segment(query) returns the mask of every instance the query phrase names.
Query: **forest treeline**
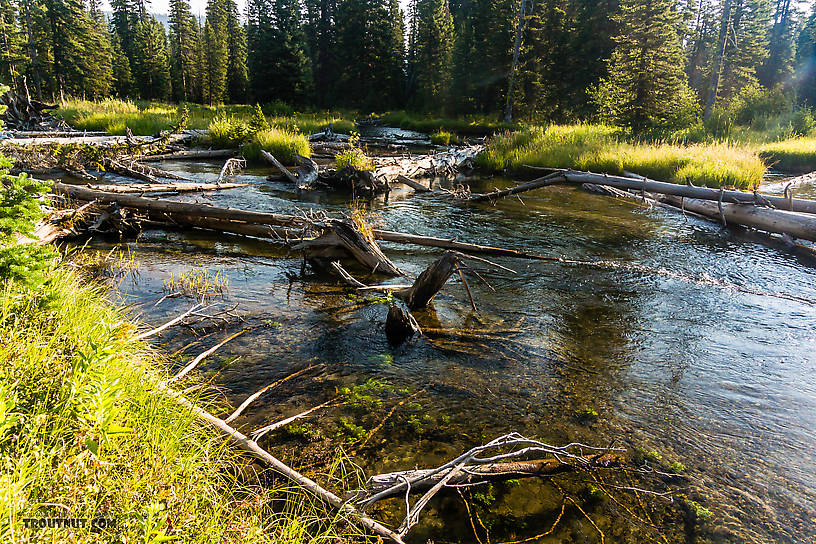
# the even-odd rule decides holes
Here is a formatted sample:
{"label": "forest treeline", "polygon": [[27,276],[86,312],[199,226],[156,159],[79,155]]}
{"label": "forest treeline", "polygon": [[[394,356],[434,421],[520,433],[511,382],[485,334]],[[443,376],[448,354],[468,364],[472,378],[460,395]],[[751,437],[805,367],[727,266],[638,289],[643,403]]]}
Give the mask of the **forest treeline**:
{"label": "forest treeline", "polygon": [[171,0],[168,30],[149,13],[147,0],[111,0],[112,14],[104,15],[97,0],[0,0],[0,79],[19,88],[24,78],[33,95],[53,99],[68,95],[97,100],[108,96],[212,103],[273,103],[296,107],[345,107],[377,112],[398,107],[438,113],[501,115],[510,104],[515,118],[560,122],[596,118],[641,129],[688,126],[703,115],[706,119],[738,97],[753,97],[772,109],[780,103],[816,106],[816,4],[807,12],[793,0],[413,0],[404,14],[397,0],[249,0],[243,15],[234,0],[209,0],[204,21],[193,15],[187,0]]}

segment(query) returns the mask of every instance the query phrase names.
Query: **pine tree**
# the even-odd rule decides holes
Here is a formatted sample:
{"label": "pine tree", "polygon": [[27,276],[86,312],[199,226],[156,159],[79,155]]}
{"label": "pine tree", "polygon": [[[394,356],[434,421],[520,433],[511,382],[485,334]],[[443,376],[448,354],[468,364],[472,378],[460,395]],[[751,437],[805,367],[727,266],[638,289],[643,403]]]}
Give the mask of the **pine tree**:
{"label": "pine tree", "polygon": [[227,62],[226,89],[229,100],[234,103],[246,101],[246,96],[248,84],[246,36],[244,30],[240,24],[237,5],[234,0],[225,0],[227,16],[226,27],[228,57]]}
{"label": "pine tree", "polygon": [[136,25],[133,36],[133,54],[131,67],[135,84],[138,89],[140,98],[163,100],[169,98],[171,87],[167,40],[163,25],[152,16],[144,16]]}
{"label": "pine tree", "polygon": [[19,77],[23,73],[26,59],[23,48],[23,37],[18,24],[18,7],[13,0],[0,0],[0,81],[7,83],[13,87],[17,86]]}
{"label": "pine tree", "polygon": [[619,17],[620,33],[616,38],[616,45],[610,62],[608,79],[602,80],[597,89],[596,98],[603,116],[611,120],[639,131],[658,126],[670,125],[678,114],[687,114],[692,106],[683,68],[684,55],[679,40],[679,19],[671,0],[624,0],[621,4]]}
{"label": "pine tree", "polygon": [[448,96],[450,83],[451,65],[454,35],[452,18],[447,0],[415,0],[412,22],[410,52],[409,72],[411,79],[415,81],[415,94],[414,103],[424,109],[438,110],[443,107]]}
{"label": "pine tree", "polygon": [[109,32],[111,47],[112,79],[113,90],[118,97],[122,98],[126,98],[131,95],[133,88],[133,79],[129,60],[121,46],[119,35],[113,28]]}
{"label": "pine tree", "polygon": [[53,90],[62,97],[66,93],[82,94],[84,74],[87,67],[86,58],[89,53],[87,37],[91,30],[92,24],[80,0],[43,0],[42,4],[45,9],[45,17],[47,21],[50,41],[51,70],[54,84]]}
{"label": "pine tree", "polygon": [[227,97],[227,74],[229,58],[228,51],[227,22],[227,7],[224,0],[208,0],[203,38],[203,51],[204,55],[203,90],[202,94],[205,102],[215,104],[223,102]]}
{"label": "pine tree", "polygon": [[191,101],[198,98],[197,94],[199,74],[198,67],[198,43],[197,28],[190,10],[190,6],[188,0],[171,0],[170,4],[169,21],[170,30],[169,37],[173,94],[174,98],[181,101]]}
{"label": "pine tree", "polygon": [[105,27],[105,20],[99,5],[99,0],[89,0],[89,13],[90,17],[88,31],[83,38],[85,42],[85,49],[83,79],[82,87],[84,96],[90,99],[99,99],[109,96],[113,85],[114,76],[112,62],[113,53],[109,35]]}
{"label": "pine tree", "polygon": [[769,48],[766,60],[757,71],[757,77],[764,86],[770,88],[784,81],[792,73],[796,46],[796,9],[790,0],[775,0],[773,9],[772,26],[769,33],[768,40]]}
{"label": "pine tree", "polygon": [[816,108],[816,5],[813,14],[808,18],[800,32],[797,42],[796,68],[796,77],[795,82],[797,93],[801,102],[812,108]]}
{"label": "pine tree", "polygon": [[334,89],[337,83],[337,62],[336,53],[337,41],[336,28],[334,23],[337,11],[337,0],[304,0],[305,22],[303,26],[306,39],[306,49],[309,55],[313,79],[314,93],[312,99],[319,106],[327,107],[334,104]]}
{"label": "pine tree", "polygon": [[337,16],[338,57],[343,63],[339,68],[343,93],[342,99],[346,105],[368,109],[379,110],[391,108],[402,103],[405,73],[404,60],[404,27],[402,14],[397,0],[345,0],[339,5]]}
{"label": "pine tree", "polygon": [[306,49],[306,41],[300,14],[300,3],[296,0],[250,0],[248,6],[248,61],[252,78],[252,89],[254,98],[260,102],[279,100],[289,104],[303,104],[308,96],[312,80],[311,68]]}

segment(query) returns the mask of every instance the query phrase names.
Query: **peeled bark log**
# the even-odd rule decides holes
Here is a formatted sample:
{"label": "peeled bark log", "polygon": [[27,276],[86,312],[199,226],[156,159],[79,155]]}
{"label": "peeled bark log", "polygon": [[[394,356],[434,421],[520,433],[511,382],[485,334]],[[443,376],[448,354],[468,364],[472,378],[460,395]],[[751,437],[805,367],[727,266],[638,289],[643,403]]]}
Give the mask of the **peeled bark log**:
{"label": "peeled bark log", "polygon": [[356,260],[365,266],[373,273],[375,272],[395,276],[404,275],[382,252],[374,240],[367,238],[352,222],[337,220],[330,220],[327,224],[335,233],[344,247],[353,255]]}
{"label": "peeled bark log", "polygon": [[310,187],[318,178],[318,164],[310,158],[295,154],[294,156],[300,165],[297,170],[298,189]]}
{"label": "peeled bark log", "polygon": [[281,163],[271,154],[264,150],[260,151],[262,157],[277,168],[293,183],[298,187],[298,180],[296,176]]}
{"label": "peeled bark log", "polygon": [[155,184],[104,185],[89,185],[88,187],[94,190],[113,193],[132,194],[157,193],[168,193],[210,191],[229,189],[248,186],[248,184],[242,183],[225,183],[221,184],[203,183],[181,183]]}
{"label": "peeled bark log", "polygon": [[516,186],[508,189],[482,194],[476,194],[469,197],[468,201],[474,202],[487,201],[494,201],[512,195],[564,182],[562,174],[558,172]]}
{"label": "peeled bark log", "polygon": [[431,189],[408,177],[400,174],[396,177],[396,181],[400,182],[409,186],[418,192],[430,192]]}
{"label": "peeled bark log", "polygon": [[142,157],[138,158],[140,162],[157,162],[167,160],[188,160],[218,158],[227,158],[235,156],[237,151],[233,149],[223,149],[221,150],[190,150]]}

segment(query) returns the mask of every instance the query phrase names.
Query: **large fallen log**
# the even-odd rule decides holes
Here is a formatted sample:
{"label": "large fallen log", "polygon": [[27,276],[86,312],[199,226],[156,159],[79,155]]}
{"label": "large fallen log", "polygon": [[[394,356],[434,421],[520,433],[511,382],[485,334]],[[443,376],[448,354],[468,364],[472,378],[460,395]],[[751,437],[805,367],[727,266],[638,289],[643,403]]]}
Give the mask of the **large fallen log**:
{"label": "large fallen log", "polygon": [[242,183],[223,183],[219,184],[207,183],[194,183],[178,182],[180,183],[154,184],[145,183],[139,184],[117,185],[88,185],[88,187],[94,190],[112,193],[133,194],[160,193],[201,192],[230,189],[248,186],[250,184]]}
{"label": "large fallen log", "polygon": [[139,158],[139,162],[156,162],[168,160],[193,160],[200,159],[227,158],[235,156],[238,150],[230,149],[221,149],[219,150],[191,150],[147,156],[143,156]]}
{"label": "large fallen log", "polygon": [[[263,237],[268,230],[262,226],[269,225],[301,229],[317,224],[313,220],[300,216],[243,210],[161,199],[146,198],[128,194],[107,193],[82,186],[54,183],[52,189],[53,193],[84,201],[97,201],[101,203],[116,203],[120,206],[163,214],[167,217],[196,217],[202,220],[217,219],[240,223],[241,234]],[[468,253],[538,260],[561,261],[560,257],[544,256],[511,249],[494,247],[462,242],[456,240],[376,229],[371,230],[374,239],[396,243],[456,250]],[[219,230],[219,226],[212,226],[212,230]]]}
{"label": "large fallen log", "polygon": [[450,277],[456,270],[456,265],[458,261],[458,257],[456,253],[452,251],[445,251],[443,255],[419,275],[412,286],[409,289],[395,293],[405,300],[407,306],[412,310],[423,308],[432,300],[441,289]]}

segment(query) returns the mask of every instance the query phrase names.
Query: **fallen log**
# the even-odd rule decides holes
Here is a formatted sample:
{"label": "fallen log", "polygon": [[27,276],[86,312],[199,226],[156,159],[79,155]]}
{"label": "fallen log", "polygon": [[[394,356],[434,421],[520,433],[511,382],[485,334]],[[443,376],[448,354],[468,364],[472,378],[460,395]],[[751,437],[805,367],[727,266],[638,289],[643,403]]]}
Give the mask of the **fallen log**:
{"label": "fallen log", "polygon": [[228,158],[236,155],[237,150],[231,149],[223,149],[219,150],[191,150],[139,157],[139,162],[156,162],[168,160],[193,160],[197,159]]}
{"label": "fallen log", "polygon": [[[623,456],[617,453],[606,453],[604,454],[566,461],[554,458],[479,465],[466,465],[446,482],[448,486],[457,486],[472,485],[484,482],[501,481],[530,477],[552,476],[587,468],[614,468],[624,466],[625,460]],[[406,479],[413,481],[409,492],[414,493],[430,489],[442,479],[445,474],[429,469],[413,469],[415,470],[398,471],[371,476],[367,483],[367,493],[389,492],[381,498],[404,495],[404,491],[389,491]]]}
{"label": "fallen log", "polygon": [[563,176],[561,172],[555,172],[529,182],[518,185],[508,189],[482,194],[476,194],[469,197],[468,201],[472,202],[489,201],[495,201],[501,198],[528,191],[564,182]]}
{"label": "fallen log", "polygon": [[445,251],[441,257],[433,263],[417,277],[413,285],[409,289],[395,293],[406,302],[406,306],[413,311],[425,307],[436,295],[455,271],[459,258],[455,252],[451,251]]}
{"label": "fallen log", "polygon": [[697,214],[712,218],[719,222],[724,218],[726,223],[750,227],[767,232],[779,234],[787,234],[795,238],[811,241],[816,241],[816,217],[810,214],[791,212],[783,210],[764,208],[747,204],[722,204],[722,210],[717,202],[690,198],[683,198],[672,195],[655,195],[656,200],[661,201]]}
{"label": "fallen log", "polygon": [[298,187],[298,180],[296,176],[281,163],[270,153],[264,150],[260,151],[262,157],[268,162],[276,167],[282,173],[294,184]]}
{"label": "fallen log", "polygon": [[762,186],[761,189],[766,192],[770,191],[772,192],[782,190],[788,190],[796,187],[802,185],[816,183],[816,172],[811,172],[787,180]]}
{"label": "fallen log", "polygon": [[582,184],[587,183],[612,186],[621,189],[628,189],[668,195],[727,203],[734,203],[771,205],[777,209],[810,214],[816,214],[816,201],[800,199],[796,199],[730,190],[724,190],[654,181],[646,178],[635,179],[619,176],[612,176],[587,172],[567,171],[561,174],[566,182]]}
{"label": "fallen log", "polygon": [[156,193],[168,193],[191,192],[223,190],[248,186],[250,184],[242,183],[224,183],[220,184],[206,183],[191,183],[179,182],[181,183],[153,184],[103,185],[88,185],[87,187],[94,190],[112,193],[133,194]]}
{"label": "fallen log", "polygon": [[396,181],[404,184],[409,186],[418,192],[430,192],[431,189],[408,177],[401,174],[396,177]]}
{"label": "fallen log", "polygon": [[356,260],[368,268],[371,273],[379,273],[394,276],[404,275],[383,253],[372,237],[367,237],[353,222],[332,219],[325,222],[342,244]]}

